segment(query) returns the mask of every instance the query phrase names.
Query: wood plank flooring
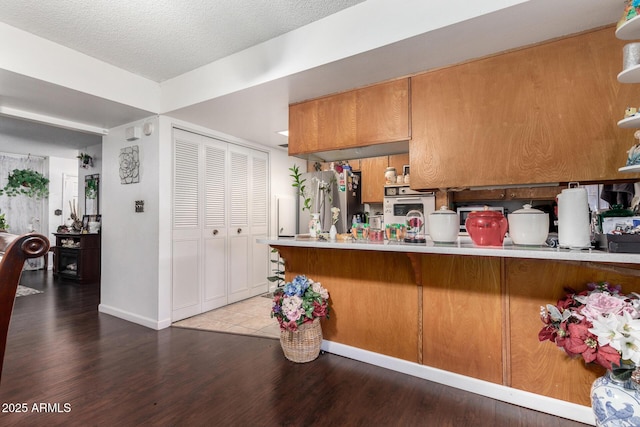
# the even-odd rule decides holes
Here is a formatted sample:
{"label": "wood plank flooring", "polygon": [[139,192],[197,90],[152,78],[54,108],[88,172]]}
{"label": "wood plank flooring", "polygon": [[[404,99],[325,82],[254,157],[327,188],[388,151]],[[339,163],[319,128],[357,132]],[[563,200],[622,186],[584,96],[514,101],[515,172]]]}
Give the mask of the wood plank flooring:
{"label": "wood plank flooring", "polygon": [[[278,340],[179,328],[156,331],[97,312],[99,285],[81,285],[54,282],[49,272],[32,271],[23,273],[22,284],[45,292],[16,299],[9,335],[0,392],[0,425],[7,426],[378,426],[520,426],[569,427],[583,425],[330,354],[324,354],[310,364],[294,364],[283,358]],[[26,404],[26,412],[14,412],[22,404]]]}

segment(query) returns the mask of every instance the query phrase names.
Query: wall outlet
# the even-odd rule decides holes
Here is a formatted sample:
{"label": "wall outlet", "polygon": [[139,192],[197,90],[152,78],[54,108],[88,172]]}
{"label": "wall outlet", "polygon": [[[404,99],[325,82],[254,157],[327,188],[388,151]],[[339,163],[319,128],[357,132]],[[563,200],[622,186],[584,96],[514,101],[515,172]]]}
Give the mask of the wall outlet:
{"label": "wall outlet", "polygon": [[144,201],[142,200],[138,200],[136,201],[135,202],[135,212],[138,213],[144,212]]}

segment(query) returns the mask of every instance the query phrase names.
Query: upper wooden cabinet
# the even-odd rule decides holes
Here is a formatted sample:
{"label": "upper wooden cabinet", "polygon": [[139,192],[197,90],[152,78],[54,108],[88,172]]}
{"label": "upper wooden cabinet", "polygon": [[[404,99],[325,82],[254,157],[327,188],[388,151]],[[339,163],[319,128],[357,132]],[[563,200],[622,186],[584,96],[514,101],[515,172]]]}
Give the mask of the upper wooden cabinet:
{"label": "upper wooden cabinet", "polygon": [[627,107],[640,105],[640,85],[622,85],[615,79],[621,67],[623,42],[615,38],[612,28],[607,28],[415,76],[411,82],[412,139],[411,144],[411,187],[418,189],[561,182],[598,182],[633,178],[638,175],[620,174],[617,169],[626,163],[627,151],[634,142],[633,129],[619,129],[615,123]]}
{"label": "upper wooden cabinet", "polygon": [[288,151],[290,155],[313,152],[318,150],[318,100],[306,102],[294,105],[289,108],[289,139]]}
{"label": "upper wooden cabinet", "polygon": [[374,85],[356,91],[356,140],[363,145],[377,143],[400,141],[409,139],[411,135],[409,107],[409,79],[405,78]]}
{"label": "upper wooden cabinet", "polygon": [[388,160],[389,156],[383,156],[379,157],[360,159],[361,175],[361,203],[383,203],[385,179],[384,173],[388,165]]}
{"label": "upper wooden cabinet", "polygon": [[339,94],[291,105],[289,109],[289,154],[294,155],[356,147],[382,143],[408,140],[410,136],[409,93],[409,78],[403,78]]}
{"label": "upper wooden cabinet", "polygon": [[409,164],[409,153],[403,154],[360,159],[361,181],[361,199],[362,203],[383,203],[385,180],[384,174],[387,167],[395,167],[398,174],[402,174],[402,166]]}
{"label": "upper wooden cabinet", "polygon": [[388,167],[395,167],[397,175],[403,175],[403,168],[405,165],[409,165],[409,153],[393,155],[388,156],[389,158]]}

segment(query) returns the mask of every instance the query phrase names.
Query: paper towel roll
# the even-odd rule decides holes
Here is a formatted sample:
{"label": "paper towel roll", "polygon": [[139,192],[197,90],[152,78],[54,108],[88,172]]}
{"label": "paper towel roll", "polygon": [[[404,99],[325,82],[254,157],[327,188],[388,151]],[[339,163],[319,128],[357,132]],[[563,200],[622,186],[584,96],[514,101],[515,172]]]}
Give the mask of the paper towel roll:
{"label": "paper towel roll", "polygon": [[558,197],[558,238],[560,247],[571,248],[585,248],[590,247],[591,243],[590,234],[590,228],[589,209],[587,192],[584,187],[564,189]]}

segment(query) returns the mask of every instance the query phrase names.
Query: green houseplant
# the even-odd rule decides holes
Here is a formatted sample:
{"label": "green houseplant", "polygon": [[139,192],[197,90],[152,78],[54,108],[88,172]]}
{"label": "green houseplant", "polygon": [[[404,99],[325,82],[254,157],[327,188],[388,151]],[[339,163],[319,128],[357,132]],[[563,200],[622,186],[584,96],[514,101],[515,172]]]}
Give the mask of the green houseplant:
{"label": "green houseplant", "polygon": [[0,190],[0,194],[5,194],[10,197],[13,197],[21,194],[29,197],[33,197],[38,199],[47,197],[49,193],[48,185],[50,180],[48,179],[38,172],[30,169],[14,169],[8,176],[8,181],[4,188]]}
{"label": "green houseplant", "polygon": [[5,214],[1,212],[0,217],[0,231],[5,231],[9,229],[9,226],[5,218]]}
{"label": "green houseplant", "polygon": [[297,165],[294,164],[289,170],[293,173],[289,174],[293,178],[293,182],[292,186],[296,188],[299,196],[303,198],[302,210],[311,210],[311,206],[313,201],[312,196],[308,194],[307,189],[305,183],[307,179],[301,178],[301,174]]}

